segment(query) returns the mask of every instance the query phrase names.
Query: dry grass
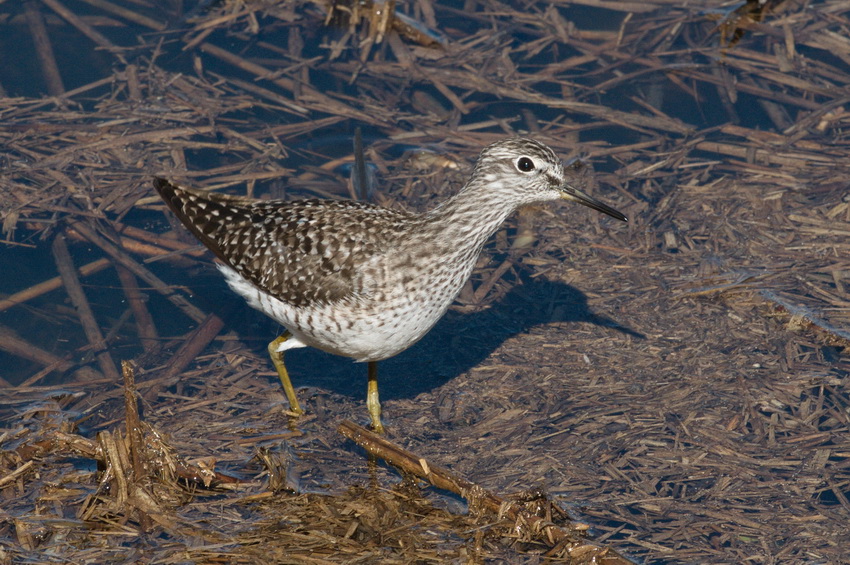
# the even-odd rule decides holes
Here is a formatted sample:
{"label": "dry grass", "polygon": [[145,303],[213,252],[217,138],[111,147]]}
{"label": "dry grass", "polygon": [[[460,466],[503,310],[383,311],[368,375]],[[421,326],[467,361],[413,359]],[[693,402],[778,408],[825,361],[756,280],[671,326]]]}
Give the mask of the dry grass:
{"label": "dry grass", "polygon": [[[551,545],[440,491],[416,488],[385,466],[371,464],[334,429],[343,418],[364,421],[365,368],[309,350],[294,353],[291,368],[307,414],[293,425],[264,350],[276,329],[223,295],[194,241],[172,234],[148,180],[153,175],[265,197],[351,197],[347,172],[353,128],[360,125],[380,184],[375,199],[387,205],[423,210],[457,189],[482,145],[517,132],[536,136],[567,157],[585,152],[598,172],[589,190],[630,216],[627,226],[567,205],[527,211],[497,235],[455,308],[418,346],[382,364],[384,407],[390,440],[498,494],[541,491],[589,527],[588,539],[645,563],[843,563],[850,538],[850,405],[846,385],[850,269],[847,124],[850,9],[845,2],[771,2],[764,13],[726,12],[721,3],[575,1],[555,6],[469,2],[466,9],[424,1],[396,8],[440,35],[429,39],[400,22],[382,23],[363,6],[363,21],[326,25],[326,6],[292,2],[221,2],[184,20],[153,2],[128,2],[129,13],[44,0],[0,5],[7,41],[36,38],[39,65],[27,82],[1,73],[0,216],[4,241],[0,341],[6,371],[0,374],[0,563],[112,561],[288,563],[535,562]],[[109,372],[133,358],[149,467],[133,468],[123,388]],[[57,234],[64,234],[84,290],[69,309],[61,289],[75,286]],[[69,38],[73,60],[49,41],[59,31]],[[558,525],[575,524],[553,512]]]}

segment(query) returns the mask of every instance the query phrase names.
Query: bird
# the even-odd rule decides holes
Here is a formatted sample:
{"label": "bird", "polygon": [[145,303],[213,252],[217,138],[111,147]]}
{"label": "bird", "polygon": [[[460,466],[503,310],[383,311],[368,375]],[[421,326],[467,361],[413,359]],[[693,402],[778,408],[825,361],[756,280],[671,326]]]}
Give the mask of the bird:
{"label": "bird", "polygon": [[570,200],[625,222],[627,216],[570,184],[567,169],[551,148],[536,140],[521,137],[501,140],[483,148],[466,184],[455,194],[424,214],[397,210],[359,201],[322,199],[266,200],[222,194],[180,186],[158,176],[152,183],[170,210],[218,259],[217,266],[231,290],[246,300],[249,305],[277,321],[286,331],[267,346],[294,415],[303,414],[283,359],[288,350],[307,346],[367,363],[367,406],[373,431],[384,433],[378,390],[377,362],[406,350],[423,337],[445,313],[469,278],[487,240],[521,206],[555,200]]}

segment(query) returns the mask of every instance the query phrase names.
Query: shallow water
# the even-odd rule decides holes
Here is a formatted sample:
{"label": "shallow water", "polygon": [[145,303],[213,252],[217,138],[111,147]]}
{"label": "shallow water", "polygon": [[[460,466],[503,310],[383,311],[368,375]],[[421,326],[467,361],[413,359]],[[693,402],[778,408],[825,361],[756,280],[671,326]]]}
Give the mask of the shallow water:
{"label": "shallow water", "polygon": [[[105,379],[62,287],[0,311],[0,327],[13,331],[28,353],[1,351],[0,507],[0,546],[12,562],[150,559],[349,562],[535,562],[542,545],[519,543],[491,517],[475,520],[457,498],[435,490],[407,491],[392,468],[373,465],[334,429],[342,418],[365,424],[365,366],[313,350],[293,351],[286,360],[307,415],[293,423],[264,347],[281,329],[230,294],[206,255],[188,257],[157,240],[158,252],[115,234],[121,223],[159,237],[174,225],[149,185],[153,175],[263,198],[348,197],[354,127],[362,128],[367,159],[378,173],[378,203],[419,211],[433,206],[461,187],[481,146],[511,134],[535,135],[566,158],[585,152],[597,173],[587,191],[629,215],[628,226],[567,204],[540,207],[513,219],[495,236],[458,303],[421,343],[381,365],[381,393],[390,440],[499,494],[541,488],[591,530],[591,539],[646,563],[841,562],[848,518],[846,353],[847,303],[847,150],[843,109],[850,57],[841,39],[848,8],[839,3],[792,4],[750,23],[727,11],[717,20],[720,3],[580,6],[439,3],[432,27],[449,40],[443,52],[397,36],[370,47],[368,25],[328,29],[319,5],[290,3],[215,3],[196,20],[182,22],[177,3],[118,3],[137,18],[69,0],[66,6],[122,50],[110,54],[42,4],[35,4],[45,20],[65,89],[84,89],[60,100],[49,98],[24,7],[0,3],[1,49],[21,46],[0,72],[1,205],[6,245],[0,245],[0,294],[10,295],[57,275],[49,241],[74,218],[88,222],[196,308],[224,319],[223,330],[171,380],[158,382],[198,324],[144,281],[139,283],[158,336],[147,354],[121,282],[111,265],[81,281],[113,360],[135,360],[143,417],[183,459],[215,458],[214,468],[246,482],[232,491],[155,480],[156,510],[133,501],[116,506],[116,484],[101,481],[91,457],[60,433],[94,443],[99,432],[120,430],[125,408],[121,383]],[[106,255],[71,229],[67,234],[75,266]],[[281,464],[275,495],[256,454],[262,446]],[[44,371],[45,356],[32,360],[35,346],[65,363],[65,371]],[[425,3],[398,8],[429,26]],[[531,247],[514,250],[512,243],[531,234]]]}

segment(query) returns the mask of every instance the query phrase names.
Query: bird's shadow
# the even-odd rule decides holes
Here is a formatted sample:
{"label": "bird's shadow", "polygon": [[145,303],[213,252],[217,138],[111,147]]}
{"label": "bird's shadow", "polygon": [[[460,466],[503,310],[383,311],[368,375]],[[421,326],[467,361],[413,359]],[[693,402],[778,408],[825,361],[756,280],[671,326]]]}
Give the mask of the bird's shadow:
{"label": "bird's shadow", "polygon": [[[585,295],[570,285],[525,277],[501,299],[486,310],[465,314],[450,310],[422,340],[409,349],[379,364],[380,399],[412,398],[421,393],[433,390],[482,362],[505,340],[541,324],[561,324],[565,340],[569,338],[570,325],[580,321],[610,328],[615,332],[643,340],[643,335],[589,309]],[[318,387],[360,399],[366,395],[366,365],[309,348],[292,350],[286,354],[286,365],[296,387]],[[244,335],[256,332],[245,327],[249,320],[238,315],[233,328]],[[273,322],[269,321],[269,332],[275,331]]]}

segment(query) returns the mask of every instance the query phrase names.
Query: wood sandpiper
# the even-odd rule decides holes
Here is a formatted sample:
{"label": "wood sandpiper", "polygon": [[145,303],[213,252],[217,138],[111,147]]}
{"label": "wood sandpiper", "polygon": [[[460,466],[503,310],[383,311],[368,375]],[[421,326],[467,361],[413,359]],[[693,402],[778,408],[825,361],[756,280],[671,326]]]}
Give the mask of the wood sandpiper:
{"label": "wood sandpiper", "polygon": [[362,202],[326,200],[265,201],[180,187],[159,177],[153,182],[156,190],[184,225],[222,262],[217,265],[231,289],[254,307],[277,321],[287,330],[267,347],[294,414],[302,413],[283,360],[285,351],[307,346],[368,363],[367,405],[374,430],[383,432],[377,382],[377,362],[400,353],[421,339],[441,318],[469,278],[486,241],[519,206],[558,199],[571,200],[626,222],[623,214],[570,185],[562,162],[548,146],[530,139],[514,138],[494,143],[483,150],[467,183],[456,195],[424,214],[393,210]]}

